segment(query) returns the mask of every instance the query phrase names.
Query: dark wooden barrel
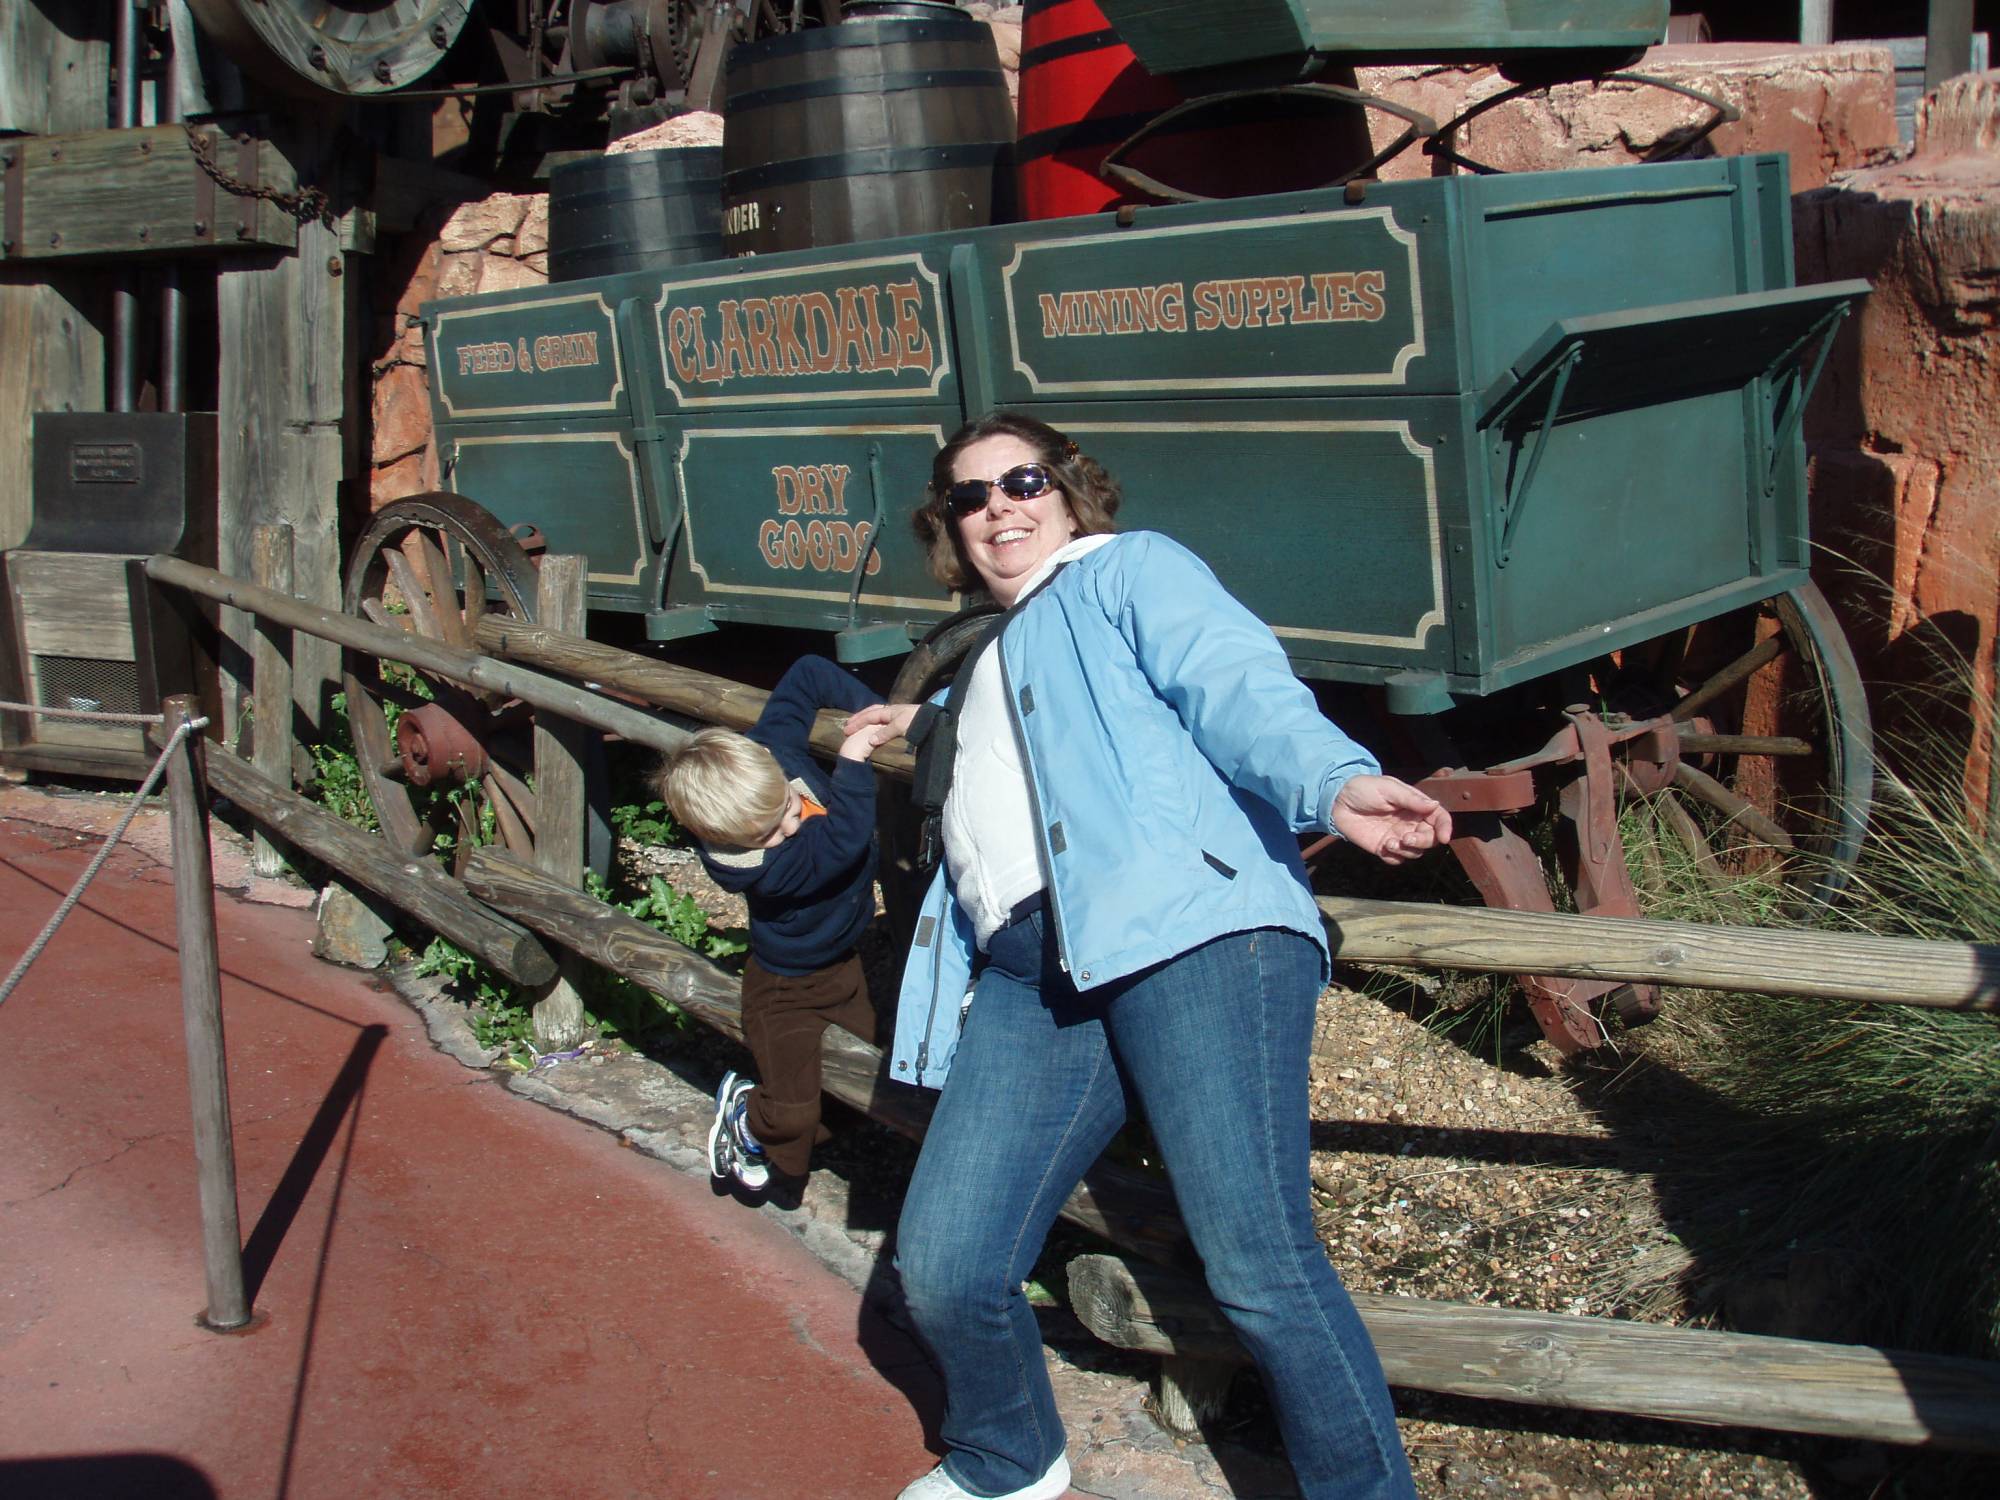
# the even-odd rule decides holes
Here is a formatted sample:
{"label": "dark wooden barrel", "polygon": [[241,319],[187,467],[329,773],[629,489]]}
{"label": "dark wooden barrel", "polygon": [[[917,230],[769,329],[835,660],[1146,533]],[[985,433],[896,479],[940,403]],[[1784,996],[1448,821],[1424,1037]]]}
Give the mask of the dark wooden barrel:
{"label": "dark wooden barrel", "polygon": [[[1023,20],[1016,155],[1020,217],[1029,220],[1091,213],[1130,202],[1152,202],[1104,180],[1098,170],[1106,155],[1155,117],[1192,97],[1177,81],[1147,73],[1092,0],[1028,0]],[[1309,188],[1329,181],[1371,153],[1361,111],[1273,96],[1207,109],[1148,138],[1125,160],[1158,182],[1202,197],[1225,198]]]}
{"label": "dark wooden barrel", "polygon": [[837,26],[780,34],[736,49],[729,59],[724,114],[723,242],[730,255],[756,254],[1004,222],[1012,216],[1012,109],[990,29],[949,5],[907,3],[849,7],[850,17]]}
{"label": "dark wooden barrel", "polygon": [[595,157],[558,166],[550,173],[549,264],[551,281],[566,281],[723,258],[721,211],[722,151],[718,146],[692,146]]}

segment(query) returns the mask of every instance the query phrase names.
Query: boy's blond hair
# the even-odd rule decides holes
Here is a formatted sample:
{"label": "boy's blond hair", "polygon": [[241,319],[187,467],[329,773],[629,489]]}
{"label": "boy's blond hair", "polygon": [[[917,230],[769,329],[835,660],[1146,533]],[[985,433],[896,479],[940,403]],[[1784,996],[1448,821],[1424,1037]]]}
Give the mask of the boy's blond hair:
{"label": "boy's blond hair", "polygon": [[668,756],[655,778],[655,788],[679,822],[706,843],[743,848],[761,845],[781,820],[789,804],[790,784],[774,755],[767,748],[734,731],[710,727],[695,733],[684,747]]}

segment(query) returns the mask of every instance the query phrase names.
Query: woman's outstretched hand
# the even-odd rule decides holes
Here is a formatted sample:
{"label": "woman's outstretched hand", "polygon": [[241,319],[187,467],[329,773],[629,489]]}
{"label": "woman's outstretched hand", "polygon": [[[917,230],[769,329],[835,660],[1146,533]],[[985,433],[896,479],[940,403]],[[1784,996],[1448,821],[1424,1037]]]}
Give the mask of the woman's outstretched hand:
{"label": "woman's outstretched hand", "polygon": [[883,704],[873,705],[854,712],[844,722],[844,732],[851,736],[870,726],[886,726],[891,732],[875,742],[879,745],[891,737],[906,736],[911,723],[921,704],[910,703],[906,704]]}
{"label": "woman's outstretched hand", "polygon": [[1450,841],[1452,820],[1444,807],[1429,795],[1392,776],[1356,775],[1345,782],[1334,801],[1331,817],[1333,828],[1351,843],[1389,864],[1400,864]]}

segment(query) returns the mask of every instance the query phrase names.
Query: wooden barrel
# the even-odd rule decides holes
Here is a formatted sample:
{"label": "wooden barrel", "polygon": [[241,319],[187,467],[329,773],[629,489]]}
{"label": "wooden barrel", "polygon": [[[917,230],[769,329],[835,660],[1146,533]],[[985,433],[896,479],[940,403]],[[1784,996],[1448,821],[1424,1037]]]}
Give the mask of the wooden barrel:
{"label": "wooden barrel", "polygon": [[549,264],[551,281],[566,281],[723,258],[721,211],[722,150],[713,146],[694,146],[593,157],[559,166],[550,173]]}
{"label": "wooden barrel", "polygon": [[[1098,167],[1108,153],[1156,116],[1190,98],[1177,81],[1148,74],[1110,25],[1094,0],[1028,0],[1023,21],[1016,156],[1020,217],[1032,220],[1091,213],[1130,202],[1150,202],[1100,178]],[[1224,198],[1302,189],[1328,182],[1370,154],[1360,110],[1271,96],[1206,110],[1147,139],[1125,160],[1151,178],[1199,197]]]}
{"label": "wooden barrel", "polygon": [[949,5],[906,3],[856,8],[840,25],[776,35],[736,49],[729,58],[724,123],[723,229],[730,255],[756,254],[1004,222],[1012,216],[1012,109],[990,29]]}

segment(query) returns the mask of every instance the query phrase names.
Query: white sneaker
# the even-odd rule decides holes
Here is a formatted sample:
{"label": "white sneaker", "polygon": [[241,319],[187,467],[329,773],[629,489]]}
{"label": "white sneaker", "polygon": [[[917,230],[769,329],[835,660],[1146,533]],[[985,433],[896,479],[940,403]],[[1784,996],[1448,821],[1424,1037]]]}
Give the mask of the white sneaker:
{"label": "white sneaker", "polygon": [[717,1091],[715,1113],[707,1139],[708,1159],[712,1175],[719,1178],[732,1177],[746,1189],[761,1190],[769,1184],[770,1174],[765,1152],[744,1137],[743,1128],[747,1096],[754,1087],[753,1082],[741,1078],[732,1070],[726,1074]]}
{"label": "white sneaker", "polygon": [[[1071,1470],[1065,1455],[1060,1455],[1043,1475],[1026,1486],[1008,1492],[991,1500],[1057,1500],[1068,1492],[1071,1482]],[[940,1465],[899,1492],[898,1500],[980,1500],[955,1482]]]}

